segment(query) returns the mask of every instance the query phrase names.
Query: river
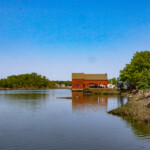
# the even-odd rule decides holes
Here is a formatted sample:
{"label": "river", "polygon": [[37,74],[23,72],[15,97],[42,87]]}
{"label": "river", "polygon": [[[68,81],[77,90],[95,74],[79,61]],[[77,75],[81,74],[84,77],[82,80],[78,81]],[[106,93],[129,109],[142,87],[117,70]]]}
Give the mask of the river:
{"label": "river", "polygon": [[[119,107],[127,102],[127,98],[118,96],[102,96],[94,95],[96,96],[84,95],[81,93],[72,92],[66,89],[53,89],[49,90],[1,90],[0,93],[0,150],[142,150],[150,150],[150,129],[148,125],[140,123],[134,123],[128,120],[106,113],[115,108]],[[60,97],[72,97],[72,96],[77,98],[73,99],[59,98]]]}

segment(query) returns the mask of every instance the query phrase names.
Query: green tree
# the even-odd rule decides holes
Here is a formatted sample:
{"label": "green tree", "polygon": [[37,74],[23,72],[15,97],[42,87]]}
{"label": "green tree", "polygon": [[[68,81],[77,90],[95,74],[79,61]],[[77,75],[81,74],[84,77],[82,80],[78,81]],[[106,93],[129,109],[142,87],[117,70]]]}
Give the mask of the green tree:
{"label": "green tree", "polygon": [[119,81],[115,78],[111,78],[113,79],[109,79],[108,82],[109,84],[113,84],[113,85],[117,86],[117,81]]}
{"label": "green tree", "polygon": [[0,79],[0,87],[3,88],[55,88],[55,83],[54,85],[53,81],[48,80],[45,76],[39,75],[36,73],[30,73],[32,74],[27,74],[15,75],[9,76],[5,79]]}
{"label": "green tree", "polygon": [[61,85],[61,84],[65,84],[65,86],[68,86],[72,85],[72,81],[60,81],[56,80],[58,81],[54,81],[55,83]]}
{"label": "green tree", "polygon": [[136,52],[131,60],[130,64],[126,64],[125,68],[124,69],[120,71],[120,80],[122,81],[126,81],[132,84],[138,85],[136,86],[140,89],[145,89],[150,87],[150,51],[142,51],[140,52]]}

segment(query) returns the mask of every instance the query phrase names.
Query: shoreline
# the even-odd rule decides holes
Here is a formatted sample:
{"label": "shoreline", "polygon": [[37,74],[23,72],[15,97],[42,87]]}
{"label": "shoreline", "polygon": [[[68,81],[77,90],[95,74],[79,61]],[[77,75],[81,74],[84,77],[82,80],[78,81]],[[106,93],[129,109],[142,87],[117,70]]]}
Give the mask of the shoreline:
{"label": "shoreline", "polygon": [[0,88],[0,90],[36,90],[49,89],[70,89],[68,88]]}
{"label": "shoreline", "polygon": [[114,115],[121,116],[119,117],[127,118],[131,119],[135,121],[141,121],[146,123],[150,123],[150,98],[149,91],[147,95],[146,93],[145,95],[137,93],[138,94],[133,95],[125,105],[113,110],[112,110],[107,113]]}
{"label": "shoreline", "polygon": [[92,89],[87,88],[83,90],[84,95],[85,94],[100,95],[115,95],[126,96],[131,93],[131,90],[123,90],[117,89],[103,88],[105,89],[101,88],[100,89],[96,88],[90,88]]}

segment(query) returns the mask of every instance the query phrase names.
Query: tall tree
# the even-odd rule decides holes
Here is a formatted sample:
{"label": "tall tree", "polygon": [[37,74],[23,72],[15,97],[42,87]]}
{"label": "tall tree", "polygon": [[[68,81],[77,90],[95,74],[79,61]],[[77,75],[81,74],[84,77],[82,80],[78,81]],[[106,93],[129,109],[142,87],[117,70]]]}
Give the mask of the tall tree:
{"label": "tall tree", "polygon": [[138,85],[136,86],[140,89],[143,89],[150,88],[150,51],[142,51],[140,52],[136,52],[131,60],[130,64],[126,64],[125,68],[124,69],[120,71],[120,80],[122,81],[126,81],[132,84]]}

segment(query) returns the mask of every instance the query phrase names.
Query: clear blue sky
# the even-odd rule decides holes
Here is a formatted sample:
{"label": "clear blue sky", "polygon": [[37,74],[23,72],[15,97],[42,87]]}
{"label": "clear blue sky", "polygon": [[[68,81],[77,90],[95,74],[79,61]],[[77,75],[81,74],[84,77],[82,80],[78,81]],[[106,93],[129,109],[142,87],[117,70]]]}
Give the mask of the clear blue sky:
{"label": "clear blue sky", "polygon": [[0,74],[0,78],[6,77],[9,75],[36,72],[40,74],[45,75],[52,80],[71,80],[71,72],[97,73],[108,73],[108,78],[117,77],[119,74],[119,70],[123,68],[130,60],[136,51],[146,50],[150,50],[150,0],[54,0],[0,0]]}

